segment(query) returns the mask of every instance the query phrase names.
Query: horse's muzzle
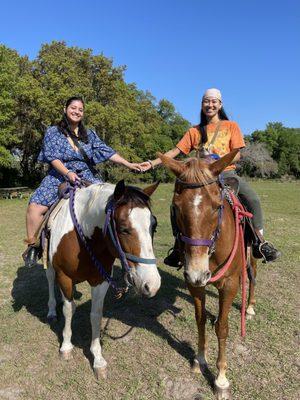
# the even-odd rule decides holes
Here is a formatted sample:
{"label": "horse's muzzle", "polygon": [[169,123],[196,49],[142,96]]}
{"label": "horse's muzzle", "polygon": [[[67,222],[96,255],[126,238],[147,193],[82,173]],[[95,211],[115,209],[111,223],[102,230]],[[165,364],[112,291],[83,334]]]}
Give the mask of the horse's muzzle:
{"label": "horse's muzzle", "polygon": [[202,271],[196,270],[192,270],[190,271],[186,271],[185,270],[184,275],[186,282],[195,287],[202,287],[206,285],[210,279],[211,277],[211,272],[208,270]]}

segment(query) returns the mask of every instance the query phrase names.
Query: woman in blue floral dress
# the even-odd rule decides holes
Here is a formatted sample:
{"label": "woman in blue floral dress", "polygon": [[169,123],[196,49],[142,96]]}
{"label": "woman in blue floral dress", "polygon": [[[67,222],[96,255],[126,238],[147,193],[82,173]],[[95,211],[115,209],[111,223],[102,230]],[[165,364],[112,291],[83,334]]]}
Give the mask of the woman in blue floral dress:
{"label": "woman in blue floral dress", "polygon": [[26,251],[25,266],[30,267],[36,264],[38,250],[34,245],[36,238],[35,236],[45,213],[48,209],[58,198],[58,186],[63,182],[67,180],[73,183],[78,179],[82,179],[94,183],[102,181],[94,176],[94,165],[109,160],[135,171],[142,171],[138,164],[128,162],[102,141],[99,138],[95,132],[85,128],[82,122],[84,111],[84,103],[82,98],[78,97],[72,97],[66,101],[63,118],[56,126],[52,126],[47,129],[44,139],[42,149],[38,157],[38,161],[50,164],[50,170],[30,199],[27,211],[26,220],[28,251]]}

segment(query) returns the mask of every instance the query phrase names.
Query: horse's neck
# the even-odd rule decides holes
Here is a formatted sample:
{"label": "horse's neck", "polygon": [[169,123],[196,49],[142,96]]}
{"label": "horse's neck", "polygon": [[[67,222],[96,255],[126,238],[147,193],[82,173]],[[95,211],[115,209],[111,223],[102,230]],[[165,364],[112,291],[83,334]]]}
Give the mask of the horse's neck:
{"label": "horse's neck", "polygon": [[88,187],[77,192],[75,198],[75,210],[76,216],[80,225],[82,226],[84,233],[87,237],[91,237],[96,227],[102,228],[104,224],[105,220],[105,208],[109,197],[113,194],[115,186],[106,182],[105,184],[95,184]]}

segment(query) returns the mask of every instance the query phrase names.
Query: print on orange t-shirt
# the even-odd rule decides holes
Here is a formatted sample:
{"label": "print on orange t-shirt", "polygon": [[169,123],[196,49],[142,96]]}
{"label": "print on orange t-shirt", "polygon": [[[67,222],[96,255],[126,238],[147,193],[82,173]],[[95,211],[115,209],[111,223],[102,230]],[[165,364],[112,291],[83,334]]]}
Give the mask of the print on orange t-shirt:
{"label": "print on orange t-shirt", "polygon": [[[209,152],[212,153],[217,154],[221,157],[233,150],[233,149],[246,147],[243,136],[237,123],[233,121],[223,120],[220,124],[217,137],[213,145],[210,146]],[[199,125],[191,128],[185,133],[183,137],[176,146],[180,151],[187,155],[193,150],[197,150],[201,144],[200,143],[200,134]],[[218,124],[208,124],[206,128],[208,140],[204,145],[204,147],[207,151]],[[233,164],[229,166],[224,170],[233,170],[237,167]]]}

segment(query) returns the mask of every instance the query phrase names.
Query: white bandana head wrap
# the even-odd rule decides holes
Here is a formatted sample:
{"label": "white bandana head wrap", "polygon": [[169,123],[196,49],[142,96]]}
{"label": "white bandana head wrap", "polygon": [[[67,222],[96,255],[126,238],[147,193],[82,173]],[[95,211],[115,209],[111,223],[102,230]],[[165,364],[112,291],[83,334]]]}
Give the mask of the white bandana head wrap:
{"label": "white bandana head wrap", "polygon": [[207,89],[204,94],[202,98],[202,100],[206,98],[215,98],[222,102],[222,96],[220,90],[219,90],[215,88],[210,88],[212,89]]}

